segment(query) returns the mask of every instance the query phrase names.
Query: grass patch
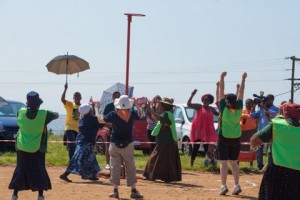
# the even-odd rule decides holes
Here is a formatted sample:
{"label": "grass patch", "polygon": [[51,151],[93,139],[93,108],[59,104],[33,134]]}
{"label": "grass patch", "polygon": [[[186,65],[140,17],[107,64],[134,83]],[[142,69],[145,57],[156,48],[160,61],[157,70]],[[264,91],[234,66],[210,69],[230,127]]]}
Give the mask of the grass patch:
{"label": "grass patch", "polygon": [[[66,147],[61,143],[52,143],[48,142],[48,150],[46,156],[46,166],[68,166],[68,152]],[[181,161],[181,165],[183,170],[201,171],[203,172],[207,171],[211,171],[218,172],[219,170],[219,161],[216,169],[213,169],[211,165],[207,167],[204,166],[204,157],[198,156],[195,161],[192,169],[190,166],[190,157],[182,154],[180,155]],[[16,166],[16,152],[6,152],[0,154],[0,166]],[[144,168],[149,157],[149,155],[143,155],[142,151],[136,150],[135,153],[135,164],[138,169],[144,169]],[[106,162],[105,161],[105,155],[96,154],[97,159],[99,164],[102,168],[105,167]],[[249,163],[242,162],[240,165],[240,171],[246,173],[250,173],[249,167]],[[50,136],[48,141],[62,141],[62,136]],[[266,164],[266,157],[264,157],[264,161]],[[231,170],[229,164],[229,173]],[[256,162],[254,162],[254,166],[256,166]]]}

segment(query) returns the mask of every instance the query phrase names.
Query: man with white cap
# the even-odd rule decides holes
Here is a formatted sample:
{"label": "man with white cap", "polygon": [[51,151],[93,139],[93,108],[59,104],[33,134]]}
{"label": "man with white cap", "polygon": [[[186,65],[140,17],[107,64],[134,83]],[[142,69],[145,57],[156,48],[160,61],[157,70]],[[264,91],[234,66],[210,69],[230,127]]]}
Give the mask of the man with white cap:
{"label": "man with white cap", "polygon": [[[135,100],[131,100],[127,95],[121,95],[120,98],[114,100],[115,109],[117,110],[111,112],[107,115],[103,117],[104,122],[112,124],[111,143],[109,149],[110,156],[111,174],[111,182],[113,183],[114,191],[108,196],[114,198],[119,198],[118,187],[120,184],[121,169],[121,165],[124,161],[125,166],[127,186],[131,187],[131,198],[144,198],[136,189],[136,169],[134,159],[134,149],[132,135],[133,124],[135,120],[139,119],[141,114],[141,110],[137,104]],[[132,109],[133,103],[136,107],[137,111]]]}

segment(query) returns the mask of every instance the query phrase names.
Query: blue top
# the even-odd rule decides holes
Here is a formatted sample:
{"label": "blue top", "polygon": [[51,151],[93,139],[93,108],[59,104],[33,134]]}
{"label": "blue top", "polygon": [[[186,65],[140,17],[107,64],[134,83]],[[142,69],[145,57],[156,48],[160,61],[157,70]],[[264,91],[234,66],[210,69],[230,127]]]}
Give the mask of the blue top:
{"label": "blue top", "polygon": [[[250,117],[253,119],[258,119],[258,130],[259,130],[263,129],[267,124],[268,126],[269,121],[265,115],[265,112],[263,107],[260,107],[257,111],[253,112],[250,113]],[[276,116],[279,112],[279,108],[273,105],[269,108],[270,117],[272,118],[276,117]]]}
{"label": "blue top", "polygon": [[127,123],[126,121],[125,121],[119,117],[116,111],[113,111],[108,114],[103,118],[105,122],[112,123],[112,130],[111,137],[110,141],[113,143],[123,142],[130,143],[133,141],[132,136],[133,124],[135,120],[139,119],[139,117],[137,111],[133,110],[131,110],[131,115]]}
{"label": "blue top", "polygon": [[82,117],[84,118],[80,118],[78,124],[79,122],[79,133],[76,138],[76,143],[79,144],[84,145],[89,143],[93,145],[95,145],[96,141],[96,136],[99,128],[101,128],[105,125],[99,123],[97,117],[92,115],[86,115]]}

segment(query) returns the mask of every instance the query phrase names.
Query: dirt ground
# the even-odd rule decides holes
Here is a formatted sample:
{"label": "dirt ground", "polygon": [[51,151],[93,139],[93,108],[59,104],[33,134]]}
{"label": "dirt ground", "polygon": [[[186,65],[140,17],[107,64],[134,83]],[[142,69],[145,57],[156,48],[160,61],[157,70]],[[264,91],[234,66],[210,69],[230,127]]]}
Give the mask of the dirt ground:
{"label": "dirt ground", "polygon": [[[166,183],[158,181],[155,182],[138,179],[137,189],[144,195],[144,199],[151,199],[169,200],[174,199],[183,200],[210,199],[208,200],[221,199],[225,199],[229,200],[234,199],[257,199],[260,182],[261,182],[262,174],[253,173],[247,174],[241,174],[240,179],[240,184],[243,190],[241,194],[237,196],[234,196],[229,193],[225,196],[219,196],[220,180],[220,175],[207,172],[205,173],[201,172],[183,171],[183,179],[181,182],[171,183]],[[70,174],[69,178],[74,182],[70,183],[63,182],[59,179],[59,175],[66,169],[62,167],[47,167],[49,173],[52,185],[52,190],[46,191],[44,195],[46,200],[83,200],[100,199],[98,200],[111,199],[107,196],[112,190],[112,185],[108,178],[101,177],[99,181],[90,181],[82,180],[79,176]],[[15,167],[0,167],[0,199],[9,200],[12,194],[12,190],[7,189]],[[127,187],[125,179],[122,179],[119,189],[120,199],[130,199],[130,188]],[[19,194],[19,199],[26,200],[37,199],[37,193],[29,191],[21,191]],[[233,178],[231,174],[228,175],[227,184],[230,191],[233,189]],[[142,172],[138,170],[137,176],[140,177]],[[107,173],[107,171],[102,172]]]}

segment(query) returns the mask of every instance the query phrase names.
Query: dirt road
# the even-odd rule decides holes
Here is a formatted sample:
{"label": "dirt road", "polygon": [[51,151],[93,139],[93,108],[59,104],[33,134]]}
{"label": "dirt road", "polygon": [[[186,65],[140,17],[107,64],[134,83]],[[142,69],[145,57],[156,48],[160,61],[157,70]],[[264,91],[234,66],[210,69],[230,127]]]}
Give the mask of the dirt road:
{"label": "dirt road", "polygon": [[[183,179],[181,182],[171,183],[166,183],[158,181],[154,182],[139,179],[137,185],[138,189],[144,196],[146,200],[158,199],[163,200],[190,200],[207,199],[211,200],[216,199],[225,199],[229,200],[234,199],[257,199],[259,187],[262,176],[261,174],[241,174],[240,179],[240,184],[243,190],[241,194],[237,196],[228,195],[224,196],[219,196],[220,179],[220,175],[218,174],[183,171]],[[112,190],[112,186],[109,179],[103,178],[94,182],[83,180],[78,175],[70,175],[70,179],[74,181],[71,183],[65,183],[58,178],[61,173],[66,169],[62,167],[47,167],[52,184],[52,190],[46,191],[45,194],[45,199],[50,200],[90,200],[97,199],[101,200],[106,199],[111,199],[107,196]],[[0,167],[0,200],[10,199],[12,191],[7,188],[13,173],[14,167]],[[119,188],[120,198],[124,200],[126,199],[130,199],[130,188],[126,187],[126,181],[123,179]],[[30,191],[21,191],[19,194],[19,200],[33,200],[37,199],[37,194]],[[228,184],[229,190],[233,189],[233,179],[232,175],[228,175]],[[142,174],[139,170],[139,176]]]}

